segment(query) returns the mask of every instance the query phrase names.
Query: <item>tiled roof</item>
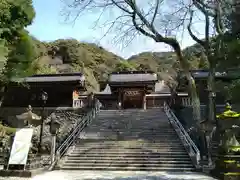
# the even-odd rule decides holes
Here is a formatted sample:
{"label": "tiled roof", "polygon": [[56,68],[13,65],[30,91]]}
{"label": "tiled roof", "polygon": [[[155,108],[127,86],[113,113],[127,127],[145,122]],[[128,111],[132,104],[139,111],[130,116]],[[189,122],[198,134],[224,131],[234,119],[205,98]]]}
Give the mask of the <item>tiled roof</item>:
{"label": "tiled roof", "polygon": [[109,82],[136,82],[153,81],[157,81],[157,75],[154,73],[142,73],[140,74],[111,74],[109,77]]}
{"label": "tiled roof", "polygon": [[11,80],[14,82],[28,82],[26,83],[35,82],[55,82],[72,81],[84,81],[85,79],[85,77],[80,73],[74,73],[72,74],[50,74],[36,75],[28,77],[22,78],[16,78]]}
{"label": "tiled roof", "polygon": [[152,71],[120,71],[118,72],[113,72],[110,74],[146,74],[146,73],[150,74],[154,74],[154,72]]}
{"label": "tiled roof", "polygon": [[[208,71],[191,71],[193,77],[196,78],[207,78],[209,73]],[[215,77],[224,77],[228,74],[225,72],[216,72],[215,75]]]}

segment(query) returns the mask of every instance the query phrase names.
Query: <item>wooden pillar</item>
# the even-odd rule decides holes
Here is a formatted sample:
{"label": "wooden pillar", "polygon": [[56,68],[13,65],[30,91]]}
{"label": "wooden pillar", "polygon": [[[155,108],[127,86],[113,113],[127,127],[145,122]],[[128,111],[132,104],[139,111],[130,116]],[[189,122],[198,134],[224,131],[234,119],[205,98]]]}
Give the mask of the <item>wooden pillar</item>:
{"label": "wooden pillar", "polygon": [[143,108],[145,111],[147,107],[146,106],[146,100],[147,102],[146,97],[146,91],[144,89],[143,96]]}
{"label": "wooden pillar", "polygon": [[152,107],[155,107],[155,98],[157,97],[153,96],[153,102],[152,100],[153,104],[152,102]]}
{"label": "wooden pillar", "polygon": [[118,108],[121,109],[122,109],[122,89],[119,89],[118,94]]}

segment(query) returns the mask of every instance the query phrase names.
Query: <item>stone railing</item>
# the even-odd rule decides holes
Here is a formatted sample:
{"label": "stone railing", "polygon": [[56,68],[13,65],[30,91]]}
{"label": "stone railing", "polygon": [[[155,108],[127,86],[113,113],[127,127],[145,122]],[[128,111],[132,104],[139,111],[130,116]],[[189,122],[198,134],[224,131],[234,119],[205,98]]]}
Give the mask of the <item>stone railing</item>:
{"label": "stone railing", "polygon": [[179,137],[183,144],[191,159],[196,168],[196,169],[200,169],[200,152],[199,150],[186,131],[180,122],[172,111],[169,107],[167,103],[165,101],[164,106],[164,110],[169,119],[169,120]]}

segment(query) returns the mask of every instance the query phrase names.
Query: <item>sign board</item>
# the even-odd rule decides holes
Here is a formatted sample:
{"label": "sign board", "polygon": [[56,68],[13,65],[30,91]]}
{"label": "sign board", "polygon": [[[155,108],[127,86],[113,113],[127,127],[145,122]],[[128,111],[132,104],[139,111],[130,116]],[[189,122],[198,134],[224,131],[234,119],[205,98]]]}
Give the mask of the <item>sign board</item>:
{"label": "sign board", "polygon": [[15,135],[14,140],[12,147],[8,164],[11,165],[26,165],[27,160],[29,151],[31,145],[31,141],[33,133],[33,129],[31,128],[24,128],[22,129],[18,129]]}
{"label": "sign board", "polygon": [[133,96],[140,95],[140,92],[138,91],[125,91],[125,95],[129,96]]}

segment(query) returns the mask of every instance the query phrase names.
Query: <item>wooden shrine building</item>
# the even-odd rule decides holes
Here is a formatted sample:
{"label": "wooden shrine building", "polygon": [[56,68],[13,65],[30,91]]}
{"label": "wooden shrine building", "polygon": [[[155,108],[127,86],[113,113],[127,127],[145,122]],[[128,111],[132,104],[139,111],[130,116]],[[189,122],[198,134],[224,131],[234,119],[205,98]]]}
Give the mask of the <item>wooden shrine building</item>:
{"label": "wooden shrine building", "polygon": [[[208,103],[208,93],[207,82],[209,71],[207,70],[192,70],[191,72],[192,76],[195,80],[196,85],[198,94],[200,99],[200,103],[203,104],[203,105]],[[239,73],[236,73],[240,70],[238,69],[232,69],[234,70],[228,69],[230,70],[222,71],[217,71],[215,74],[215,78],[216,82],[219,81],[226,82],[230,82],[233,80],[239,79]],[[179,85],[178,90],[179,92],[183,91],[184,92],[188,92],[188,86],[187,88],[188,83],[184,75],[184,73],[179,73],[178,77],[179,81]],[[218,89],[215,90],[216,96],[216,104],[222,105],[220,104],[225,104],[226,98],[224,94]]]}
{"label": "wooden shrine building", "polygon": [[[101,82],[100,85],[102,91],[98,93],[95,93],[95,95],[99,100],[102,104],[103,108],[108,109],[114,109],[119,108],[123,109],[132,108],[141,108],[145,109],[151,107],[162,106],[164,101],[169,100],[171,95],[169,88],[165,85],[163,81],[158,81],[157,74],[151,71],[124,71],[120,72],[114,72],[110,74],[108,80],[105,82]],[[157,88],[158,85],[161,88]]]}
{"label": "wooden shrine building", "polygon": [[33,107],[41,107],[42,105],[41,95],[42,91],[47,92],[48,96],[48,101],[47,99],[45,107],[60,107],[58,106],[67,107],[72,107],[72,93],[75,89],[81,92],[85,92],[85,88],[84,84],[85,80],[84,76],[80,73],[67,73],[65,74],[48,74],[36,75],[24,78],[20,78],[12,79],[11,83],[8,86],[6,90],[4,99],[2,107],[27,107],[29,104]]}
{"label": "wooden shrine building", "polygon": [[157,81],[157,75],[154,73],[149,71],[145,72],[133,71],[129,73],[125,72],[117,72],[110,74],[109,79],[109,83],[108,83],[111,88],[112,93],[117,95],[118,99],[118,104],[123,108],[142,108],[146,109],[146,95],[151,93],[154,89],[154,86]]}

